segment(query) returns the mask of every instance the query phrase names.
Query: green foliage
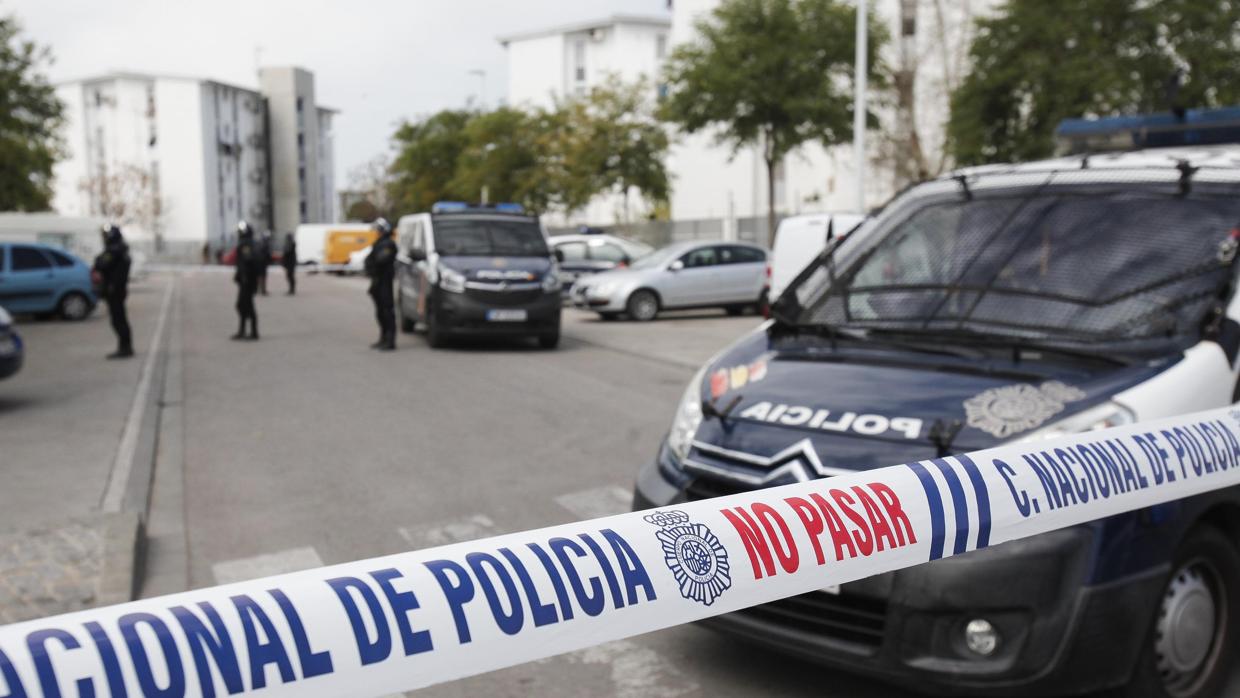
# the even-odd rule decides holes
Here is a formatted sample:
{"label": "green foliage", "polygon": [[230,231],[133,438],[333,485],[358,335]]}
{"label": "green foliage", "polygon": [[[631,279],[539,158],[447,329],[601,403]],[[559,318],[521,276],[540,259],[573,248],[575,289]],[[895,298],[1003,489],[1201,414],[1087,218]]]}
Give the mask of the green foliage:
{"label": "green foliage", "polygon": [[474,116],[474,112],[445,110],[417,122],[405,122],[399,126],[392,139],[397,154],[390,167],[391,177],[389,192],[394,212],[400,214],[429,210],[435,201],[469,199],[470,195],[450,188],[461,155],[469,145],[464,129]]}
{"label": "green foliage", "polygon": [[667,134],[653,116],[647,85],[626,85],[613,80],[580,97],[562,101],[549,110],[502,107],[490,112],[446,111],[399,127],[393,139],[397,153],[390,169],[389,193],[396,214],[427,210],[437,200],[479,201],[484,188],[490,201],[513,201],[536,213],[556,209],[570,212],[584,207],[595,195],[608,192],[625,193],[634,188],[653,203],[666,199],[670,190],[663,162],[668,146]]}
{"label": "green foliage", "polygon": [[[970,52],[972,70],[953,96],[949,131],[954,155],[960,164],[1036,159],[1052,154],[1054,128],[1064,117],[1105,116],[1168,109],[1175,106],[1206,107],[1240,103],[1240,3],[1229,0],[1073,0],[1069,2],[1038,0],[1009,0],[991,16],[980,20]],[[1176,70],[1184,71],[1184,81],[1174,105],[1169,102],[1167,85]]]}
{"label": "green foliage", "polygon": [[12,17],[2,17],[0,21],[0,210],[36,211],[48,209],[50,204],[52,167],[63,152],[59,130],[63,122],[63,106],[40,69],[52,60],[49,51],[21,38],[19,23]]}
{"label": "green foliage", "polygon": [[[856,8],[839,0],[727,0],[697,27],[701,40],[675,49],[664,74],[670,92],[662,104],[662,116],[689,133],[712,129],[722,143],[737,149],[750,145],[761,145],[768,168],[768,194],[773,191],[774,168],[784,157],[807,142],[816,141],[828,147],[852,139]],[[871,15],[869,21],[868,72],[876,88],[882,86],[882,67],[876,56],[887,38],[883,24]],[[768,212],[773,229],[774,201]]]}

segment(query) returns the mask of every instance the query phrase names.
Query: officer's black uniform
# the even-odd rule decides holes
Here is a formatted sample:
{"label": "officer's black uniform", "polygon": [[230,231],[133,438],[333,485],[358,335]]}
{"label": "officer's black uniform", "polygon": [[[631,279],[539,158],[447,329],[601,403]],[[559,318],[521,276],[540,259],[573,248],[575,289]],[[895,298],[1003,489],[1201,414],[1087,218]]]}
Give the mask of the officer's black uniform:
{"label": "officer's black uniform", "polygon": [[268,268],[273,260],[273,252],[270,232],[268,231],[259,238],[257,244],[259,264],[257,268],[258,290],[264,296],[268,295],[267,286],[267,276]]}
{"label": "officer's black uniform", "polygon": [[374,225],[380,236],[373,246],[365,261],[365,270],[371,281],[369,291],[375,306],[376,318],[380,327],[381,335],[379,341],[371,345],[371,348],[387,351],[395,349],[396,324],[395,320],[393,290],[397,249],[393,239],[391,226],[385,219],[381,218],[375,221]]}
{"label": "officer's black uniform", "polygon": [[289,233],[285,235],[283,247],[281,263],[285,270],[288,286],[287,295],[295,295],[296,286],[295,271],[298,263],[296,242],[293,234]]}
{"label": "officer's black uniform", "polygon": [[[243,221],[238,224],[238,241],[236,253],[234,280],[238,287],[236,307],[240,320],[239,329],[232,339],[237,340],[247,339],[254,340],[259,339],[254,299],[258,286],[258,269],[261,264],[260,253],[251,227],[247,222]],[[249,333],[246,332],[247,320],[250,325]]]}
{"label": "officer's black uniform", "polygon": [[106,225],[102,231],[104,251],[96,257],[93,268],[98,276],[101,296],[106,302],[112,327],[117,337],[118,347],[114,353],[108,355],[108,359],[118,359],[131,357],[135,354],[132,347],[132,335],[125,306],[131,263],[128,248],[118,227],[114,225]]}

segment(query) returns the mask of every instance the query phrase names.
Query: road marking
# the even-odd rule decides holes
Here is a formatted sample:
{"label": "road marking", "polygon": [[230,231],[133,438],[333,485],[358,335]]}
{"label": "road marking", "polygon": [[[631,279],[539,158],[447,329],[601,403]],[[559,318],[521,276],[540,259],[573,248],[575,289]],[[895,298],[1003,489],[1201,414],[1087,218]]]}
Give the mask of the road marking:
{"label": "road marking", "polygon": [[325,565],[315,549],[307,546],[246,558],[230,560],[213,565],[212,570],[217,584],[226,584],[321,567]]}
{"label": "road marking", "polygon": [[178,280],[174,278],[166,287],[156,327],[149,345],[142,370],[140,381],[125,424],[121,439],[100,504],[102,512],[121,512],[125,493],[133,470],[139,435],[152,388],[154,370],[163,339],[164,330]]}
{"label": "road marking", "polygon": [[500,534],[493,520],[482,514],[475,514],[471,516],[442,523],[399,528],[398,532],[414,550],[419,549],[469,541]]}
{"label": "road marking", "polygon": [[605,486],[556,496],[555,500],[559,505],[571,512],[581,520],[606,517],[631,511],[632,493],[619,486]]}

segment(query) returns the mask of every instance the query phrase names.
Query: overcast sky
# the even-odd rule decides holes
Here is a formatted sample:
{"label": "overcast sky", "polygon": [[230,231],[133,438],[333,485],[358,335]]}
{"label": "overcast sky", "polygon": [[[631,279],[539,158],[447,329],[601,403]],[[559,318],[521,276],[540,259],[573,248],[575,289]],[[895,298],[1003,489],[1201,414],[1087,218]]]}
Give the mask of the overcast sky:
{"label": "overcast sky", "polygon": [[666,0],[248,0],[103,0],[12,0],[0,3],[0,12],[17,14],[30,38],[51,48],[57,60],[48,73],[53,81],[87,77],[114,69],[207,77],[250,87],[257,86],[256,59],[267,65],[300,65],[315,73],[318,102],[341,110],[336,122],[337,187],[345,188],[350,169],[384,151],[393,128],[400,120],[466,104],[470,98],[478,100],[482,81],[469,71],[486,70],[486,102],[491,105],[505,97],[507,78],[505,51],[494,38],[498,35],[608,16],[612,14],[666,14]]}

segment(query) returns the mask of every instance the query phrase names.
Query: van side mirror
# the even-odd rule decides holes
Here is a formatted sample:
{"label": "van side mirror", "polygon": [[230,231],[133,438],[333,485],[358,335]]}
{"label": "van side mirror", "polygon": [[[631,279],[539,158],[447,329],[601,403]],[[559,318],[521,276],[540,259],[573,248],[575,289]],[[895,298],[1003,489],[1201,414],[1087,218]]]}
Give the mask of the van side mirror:
{"label": "van side mirror", "polygon": [[427,254],[425,249],[419,248],[410,248],[408,255],[410,259],[415,262],[427,260]]}
{"label": "van side mirror", "polygon": [[559,248],[555,248],[553,253],[556,260],[560,263],[564,263],[565,256],[563,250]]}
{"label": "van side mirror", "polygon": [[676,272],[681,270],[685,268],[684,260],[676,260],[670,264],[668,268],[669,271]]}

